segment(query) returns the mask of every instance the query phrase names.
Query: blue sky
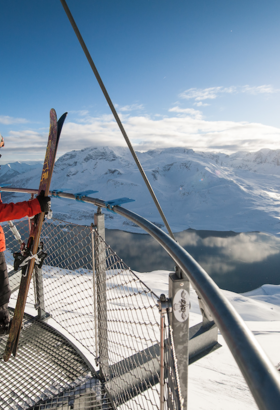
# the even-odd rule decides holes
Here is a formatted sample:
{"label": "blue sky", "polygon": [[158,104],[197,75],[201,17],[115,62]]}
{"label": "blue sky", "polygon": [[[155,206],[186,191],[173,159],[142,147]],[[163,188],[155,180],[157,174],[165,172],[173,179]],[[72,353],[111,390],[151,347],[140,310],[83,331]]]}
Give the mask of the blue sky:
{"label": "blue sky", "polygon": [[[280,55],[279,50],[280,28],[279,22],[280,2],[251,0],[194,1],[172,0],[66,0],[112,100],[136,149],[145,150],[158,147],[183,146],[199,150],[215,150],[229,153],[239,150],[256,150],[265,147],[279,149],[280,133]],[[59,0],[0,0],[0,91],[0,132],[5,138],[6,146],[2,152],[2,163],[10,161],[43,159],[47,139],[50,108],[55,108],[59,117],[65,110],[69,113],[61,139],[58,156],[69,150],[102,145],[126,145],[113,119],[106,102]]]}

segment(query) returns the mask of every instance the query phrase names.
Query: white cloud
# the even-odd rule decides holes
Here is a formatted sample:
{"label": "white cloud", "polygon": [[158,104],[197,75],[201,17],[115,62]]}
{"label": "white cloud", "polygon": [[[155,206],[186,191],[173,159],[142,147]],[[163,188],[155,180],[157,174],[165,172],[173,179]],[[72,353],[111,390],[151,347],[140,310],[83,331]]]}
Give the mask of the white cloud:
{"label": "white cloud", "polygon": [[221,248],[221,253],[229,260],[231,259],[236,261],[240,260],[244,263],[251,263],[252,259],[253,261],[258,262],[265,260],[269,257],[278,253],[278,250],[272,246],[269,236],[267,236],[267,242],[259,238],[258,235],[252,234],[248,236],[242,233],[240,235],[229,238],[213,237],[209,237],[202,240],[204,245],[210,247],[216,247]]}
{"label": "white cloud", "polygon": [[200,102],[204,100],[211,99],[215,99],[221,94],[233,94],[244,93],[256,95],[259,94],[270,94],[275,93],[280,91],[280,90],[274,88],[270,85],[252,86],[246,85],[244,86],[238,86],[224,87],[220,86],[218,87],[212,87],[203,89],[193,88],[188,89],[179,95],[180,98],[185,99],[193,99]]}
{"label": "white cloud", "polygon": [[[280,129],[278,128],[257,123],[225,121],[207,121],[200,118],[193,109],[183,109],[175,107],[169,111],[185,115],[152,118],[147,116],[126,115],[123,121],[124,127],[132,143],[136,149],[145,151],[154,148],[180,146],[205,151],[218,151],[230,153],[242,150],[249,151],[256,151],[262,148],[279,149]],[[71,150],[77,150],[91,146],[126,146],[125,141],[112,115],[105,115],[97,117],[88,116],[82,121],[77,122],[73,115],[69,114],[63,129],[58,150],[59,155]],[[28,130],[22,131],[11,131],[5,138],[6,145],[2,152],[4,160],[43,159],[47,138],[47,128],[44,132]]]}
{"label": "white cloud", "polygon": [[188,108],[182,109],[184,108],[180,108],[177,106],[170,109],[169,108],[169,112],[176,112],[180,114],[187,115],[188,115],[197,119],[201,119],[202,118],[202,114],[201,111],[196,110],[192,108]]}
{"label": "white cloud", "polygon": [[[123,124],[128,135],[136,149],[143,150],[159,147],[170,147],[174,146],[189,147],[195,150],[205,150],[220,151],[228,153],[235,152],[239,150],[252,151],[256,151],[264,147],[273,149],[278,148],[280,133],[280,129],[278,128],[256,123],[225,121],[208,121],[196,118],[188,115],[178,116],[153,119],[147,116],[127,116]],[[97,118],[93,116],[87,124],[79,124],[72,122],[66,122],[60,144],[60,152],[64,152],[74,149],[80,149],[88,146],[117,145],[126,145],[123,137],[112,115],[105,115]]]}
{"label": "white cloud", "polygon": [[193,88],[189,89],[180,94],[179,97],[185,99],[193,99],[197,101],[200,101],[208,99],[216,99],[219,93],[230,93],[234,92],[235,87],[223,88],[225,87],[213,87],[209,88],[201,89]]}
{"label": "white cloud", "polygon": [[279,90],[278,89],[274,89],[271,85],[266,85],[251,87],[247,85],[240,87],[242,93],[247,93],[255,95],[258,94],[270,94],[279,92]]}
{"label": "white cloud", "polygon": [[119,111],[124,112],[128,112],[138,110],[143,110],[144,106],[141,104],[135,104],[123,106],[122,107],[117,104],[116,103],[115,107],[118,108]]}
{"label": "white cloud", "polygon": [[5,125],[16,124],[24,123],[28,123],[28,120],[21,118],[15,118],[8,116],[0,116],[0,123]]}
{"label": "white cloud", "polygon": [[79,116],[84,117],[88,115],[89,113],[89,111],[87,110],[78,110],[74,111],[70,111],[69,114],[75,114]]}
{"label": "white cloud", "polygon": [[194,105],[198,107],[203,106],[209,106],[209,104],[207,103],[203,103],[200,101],[193,104]]}

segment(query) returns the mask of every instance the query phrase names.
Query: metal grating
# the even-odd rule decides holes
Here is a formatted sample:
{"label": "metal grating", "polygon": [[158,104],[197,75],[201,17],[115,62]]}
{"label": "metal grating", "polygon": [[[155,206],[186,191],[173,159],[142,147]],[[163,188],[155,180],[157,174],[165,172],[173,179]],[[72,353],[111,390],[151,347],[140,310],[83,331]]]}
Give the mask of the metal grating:
{"label": "metal grating", "polygon": [[[61,396],[67,397],[67,393],[72,392],[69,396],[68,405],[73,395],[78,396],[81,389],[82,394],[96,392],[96,397],[100,397],[100,383],[96,378],[92,376],[90,369],[78,353],[63,336],[45,323],[39,322],[25,314],[23,327],[20,339],[18,352],[16,358],[12,357],[7,363],[0,361],[1,392],[0,397],[0,409],[9,409],[50,408],[40,406],[38,403],[52,400],[54,403],[54,396]],[[0,339],[0,354],[3,355],[7,338],[7,336]],[[99,403],[96,408],[101,404]]]}

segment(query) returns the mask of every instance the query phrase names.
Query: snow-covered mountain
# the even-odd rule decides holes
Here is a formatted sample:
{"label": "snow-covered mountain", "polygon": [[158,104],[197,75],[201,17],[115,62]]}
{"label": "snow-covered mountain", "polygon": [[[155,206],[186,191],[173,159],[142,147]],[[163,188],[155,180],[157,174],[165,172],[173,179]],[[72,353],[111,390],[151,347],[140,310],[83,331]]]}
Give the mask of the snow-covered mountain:
{"label": "snow-covered mountain", "polygon": [[[241,152],[230,155],[221,153],[199,152],[182,148],[166,148],[153,150],[137,154],[174,232],[189,228],[210,230],[261,231],[277,234],[280,230],[280,150],[263,149],[255,153]],[[104,200],[109,200],[126,196],[136,201],[124,206],[163,227],[161,219],[130,153],[127,147],[99,147],[68,152],[56,161],[51,189],[59,189],[74,193],[90,189],[100,191],[94,196]],[[87,223],[91,222],[93,217],[93,208],[89,205],[58,199],[53,199],[53,210],[58,218]],[[5,179],[13,186],[19,187],[34,188],[38,187],[41,169],[22,169],[21,173]],[[135,231],[139,230],[120,217],[109,213],[107,217],[107,227]],[[15,195],[13,200],[23,199],[23,196]],[[2,181],[2,166],[0,177]]]}
{"label": "snow-covered mountain", "polygon": [[20,175],[20,174],[27,173],[32,170],[37,169],[41,167],[42,169],[42,163],[44,162],[40,161],[36,162],[35,161],[33,162],[16,162],[8,164],[2,165],[1,164],[0,173],[0,178],[1,184],[7,183],[7,181]]}

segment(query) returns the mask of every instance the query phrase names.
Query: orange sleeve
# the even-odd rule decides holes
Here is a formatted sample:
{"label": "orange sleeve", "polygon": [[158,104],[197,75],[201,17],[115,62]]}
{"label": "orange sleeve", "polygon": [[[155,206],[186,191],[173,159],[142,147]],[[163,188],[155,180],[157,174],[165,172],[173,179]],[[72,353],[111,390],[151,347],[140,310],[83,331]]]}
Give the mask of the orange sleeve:
{"label": "orange sleeve", "polygon": [[31,217],[39,213],[41,213],[41,209],[39,201],[35,198],[35,199],[27,201],[22,202],[5,204],[1,202],[0,203],[0,222],[4,222],[4,221],[20,219],[26,216]]}

